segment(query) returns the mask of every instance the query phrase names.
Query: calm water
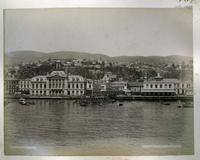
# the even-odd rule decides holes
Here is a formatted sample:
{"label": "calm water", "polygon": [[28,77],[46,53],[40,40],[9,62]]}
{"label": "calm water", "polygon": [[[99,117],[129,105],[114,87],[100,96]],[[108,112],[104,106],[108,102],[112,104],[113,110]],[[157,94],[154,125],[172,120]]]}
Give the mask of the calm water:
{"label": "calm water", "polygon": [[169,154],[193,154],[193,108],[177,108],[177,102],[170,102],[170,105],[163,105],[159,102],[147,102],[141,101],[123,102],[124,106],[118,106],[117,103],[109,103],[104,106],[94,106],[81,107],[76,101],[58,100],[35,100],[36,105],[25,106],[18,104],[18,101],[12,100],[9,104],[5,106],[5,149],[6,154],[50,155],[145,155],[158,154],[162,155]]}

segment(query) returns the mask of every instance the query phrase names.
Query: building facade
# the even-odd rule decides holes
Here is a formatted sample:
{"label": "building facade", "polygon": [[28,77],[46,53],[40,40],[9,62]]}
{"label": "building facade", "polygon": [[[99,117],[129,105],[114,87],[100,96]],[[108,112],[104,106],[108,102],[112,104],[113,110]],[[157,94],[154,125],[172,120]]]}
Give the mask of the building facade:
{"label": "building facade", "polygon": [[43,95],[48,95],[47,90],[47,80],[46,76],[35,76],[37,77],[33,77],[30,82],[30,94],[33,95],[39,96],[40,94],[40,96]]}
{"label": "building facade", "polygon": [[19,91],[19,80],[14,78],[9,78],[5,80],[5,94],[8,95],[13,95],[17,92]]}
{"label": "building facade", "polygon": [[183,95],[188,95],[192,96],[193,94],[193,88],[192,81],[181,81],[177,79],[166,79],[162,78],[158,73],[158,76],[153,79],[155,80],[146,81],[143,83],[143,87],[141,91],[141,94],[147,96],[166,96]]}

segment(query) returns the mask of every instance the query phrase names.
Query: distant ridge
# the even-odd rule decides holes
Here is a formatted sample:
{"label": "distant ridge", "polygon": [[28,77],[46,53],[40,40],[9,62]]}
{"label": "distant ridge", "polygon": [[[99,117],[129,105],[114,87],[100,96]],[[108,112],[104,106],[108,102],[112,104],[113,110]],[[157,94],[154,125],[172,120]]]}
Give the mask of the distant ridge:
{"label": "distant ridge", "polygon": [[83,52],[63,51],[55,52],[51,52],[47,53],[34,51],[13,51],[15,52],[6,53],[5,56],[5,62],[11,64],[20,64],[24,62],[31,62],[40,60],[41,61],[48,60],[49,58],[54,59],[69,59],[69,58],[93,60],[101,60],[111,62],[122,62],[124,63],[139,62],[151,64],[170,63],[168,64],[175,63],[181,63],[183,62],[188,63],[192,61],[192,57],[186,56],[175,55],[167,56],[118,56],[112,57],[102,54],[95,54]]}

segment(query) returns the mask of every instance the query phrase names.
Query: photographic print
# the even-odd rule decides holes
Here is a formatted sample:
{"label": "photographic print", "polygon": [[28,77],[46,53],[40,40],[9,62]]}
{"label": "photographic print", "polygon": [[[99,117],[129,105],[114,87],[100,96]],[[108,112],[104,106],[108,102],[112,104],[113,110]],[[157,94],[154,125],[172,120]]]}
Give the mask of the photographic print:
{"label": "photographic print", "polygon": [[55,156],[112,156],[189,155],[194,155],[193,100],[193,22],[192,8],[155,9],[121,8],[59,8],[55,9],[4,9],[4,146],[6,155],[31,155],[36,156],[40,155]]}

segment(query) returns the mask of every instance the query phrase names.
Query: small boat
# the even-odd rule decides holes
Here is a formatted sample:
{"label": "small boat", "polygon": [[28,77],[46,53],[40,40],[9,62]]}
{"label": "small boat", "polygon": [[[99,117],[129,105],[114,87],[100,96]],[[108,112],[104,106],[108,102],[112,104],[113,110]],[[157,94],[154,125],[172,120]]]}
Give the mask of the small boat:
{"label": "small boat", "polygon": [[20,98],[19,100],[19,104],[26,105],[27,105],[27,103],[25,99],[24,98]]}
{"label": "small boat", "polygon": [[193,106],[193,102],[185,102],[184,104],[183,102],[183,107],[186,108],[192,108]]}
{"label": "small boat", "polygon": [[114,103],[117,101],[114,99],[113,98],[111,102]]}
{"label": "small boat", "polygon": [[123,103],[119,103],[119,106],[123,106]]}
{"label": "small boat", "polygon": [[80,102],[80,106],[88,106],[88,102],[84,101],[82,102]]}

